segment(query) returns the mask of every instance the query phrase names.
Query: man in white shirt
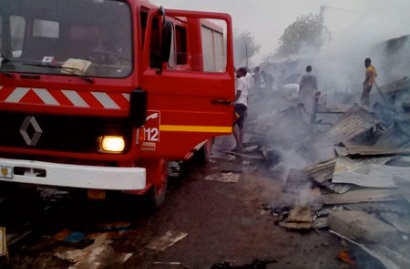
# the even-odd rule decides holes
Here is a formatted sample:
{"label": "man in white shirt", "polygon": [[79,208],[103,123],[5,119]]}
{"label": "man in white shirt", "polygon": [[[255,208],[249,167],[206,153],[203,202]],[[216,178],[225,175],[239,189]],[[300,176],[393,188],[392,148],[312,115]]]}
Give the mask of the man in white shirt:
{"label": "man in white shirt", "polygon": [[246,74],[245,78],[247,82],[248,91],[252,89],[253,87],[253,77],[251,73],[247,70],[247,74]]}
{"label": "man in white shirt", "polygon": [[[247,114],[248,100],[248,84],[245,77],[247,73],[246,69],[242,67],[237,70],[236,75],[237,79],[236,84],[236,91],[235,112],[236,120],[234,124],[234,129],[233,133],[236,141],[236,146],[232,151],[239,151],[242,149],[243,145],[242,146],[243,141],[244,129],[243,131],[244,123]],[[239,126],[237,131],[235,125]]]}

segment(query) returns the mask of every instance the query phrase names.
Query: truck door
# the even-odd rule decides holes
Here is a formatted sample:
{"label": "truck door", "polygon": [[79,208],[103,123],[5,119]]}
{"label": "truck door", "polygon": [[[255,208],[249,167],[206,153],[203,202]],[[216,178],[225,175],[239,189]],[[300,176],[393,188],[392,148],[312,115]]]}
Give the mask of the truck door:
{"label": "truck door", "polygon": [[140,131],[141,148],[142,154],[151,155],[160,155],[166,158],[186,158],[195,146],[204,141],[215,136],[228,134],[232,133],[234,107],[232,103],[235,96],[231,20],[228,14],[166,10],[166,15],[152,11],[148,17],[147,28],[145,32],[144,61],[143,60],[142,88],[148,92],[148,102],[147,121],[145,125]]}

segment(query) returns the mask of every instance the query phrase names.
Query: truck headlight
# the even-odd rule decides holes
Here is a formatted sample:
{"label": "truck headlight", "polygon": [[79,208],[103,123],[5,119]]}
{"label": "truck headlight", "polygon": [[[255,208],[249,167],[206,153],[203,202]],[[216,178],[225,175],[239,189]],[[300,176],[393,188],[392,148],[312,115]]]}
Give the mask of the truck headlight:
{"label": "truck headlight", "polygon": [[114,153],[122,153],[125,148],[125,141],[123,137],[121,136],[102,136],[98,138],[98,143],[99,149],[97,149],[101,152]]}

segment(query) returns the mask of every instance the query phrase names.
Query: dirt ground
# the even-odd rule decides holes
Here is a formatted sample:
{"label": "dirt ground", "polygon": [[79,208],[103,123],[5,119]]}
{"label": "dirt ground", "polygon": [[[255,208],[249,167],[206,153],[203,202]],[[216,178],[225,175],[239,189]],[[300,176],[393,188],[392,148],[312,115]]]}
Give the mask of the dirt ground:
{"label": "dirt ground", "polygon": [[[266,165],[262,162],[220,153],[215,150],[212,159],[206,166],[188,165],[181,176],[170,180],[165,204],[153,215],[143,214],[123,201],[97,203],[73,199],[54,201],[48,199],[37,203],[36,197],[26,197],[22,203],[16,205],[10,196],[1,206],[1,223],[11,231],[25,229],[31,231],[28,237],[10,248],[10,264],[4,263],[3,268],[177,268],[347,268],[351,267],[337,259],[338,253],[343,249],[339,239],[325,230],[301,232],[288,231],[276,224],[274,217],[266,207],[284,206],[289,198],[283,192],[283,181],[270,175],[266,170]],[[127,223],[126,228],[118,235],[106,240],[106,248],[91,262],[79,264],[71,263],[56,257],[55,254],[70,250],[82,250],[94,241],[84,239],[76,244],[55,239],[55,234],[65,229],[72,231],[80,231],[88,235],[101,231],[97,228],[99,224],[112,222],[116,228],[122,223]],[[177,231],[187,233],[186,237],[162,251],[145,248],[151,241],[168,231]],[[224,172],[231,172],[239,175],[239,181],[235,183],[225,183],[207,180],[207,176],[218,175]],[[220,140],[216,140],[216,146],[221,150]]]}

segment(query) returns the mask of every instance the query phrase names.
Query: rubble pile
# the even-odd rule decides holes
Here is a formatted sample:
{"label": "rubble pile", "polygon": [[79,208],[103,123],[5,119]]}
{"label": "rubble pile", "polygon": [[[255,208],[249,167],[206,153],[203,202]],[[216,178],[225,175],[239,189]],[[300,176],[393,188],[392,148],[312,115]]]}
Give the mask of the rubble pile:
{"label": "rubble pile", "polygon": [[258,149],[263,152],[268,163],[274,167],[280,163],[286,166],[283,193],[295,195],[293,199],[282,208],[272,205],[270,209],[279,225],[290,230],[305,230],[327,228],[348,243],[350,249],[357,258],[356,262],[360,264],[360,259],[373,259],[386,268],[410,268],[410,260],[408,256],[410,244],[410,118],[404,107],[399,111],[385,104],[376,104],[371,111],[354,104],[338,117],[336,121],[324,128],[319,121],[312,123],[302,107],[297,104],[289,104],[291,106],[274,115],[269,122],[262,116],[263,121],[253,120],[248,128],[254,132],[248,145],[259,145]]}

